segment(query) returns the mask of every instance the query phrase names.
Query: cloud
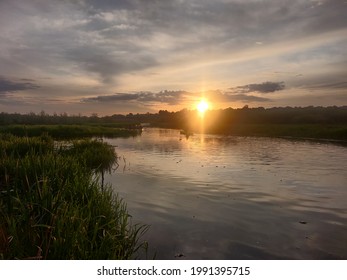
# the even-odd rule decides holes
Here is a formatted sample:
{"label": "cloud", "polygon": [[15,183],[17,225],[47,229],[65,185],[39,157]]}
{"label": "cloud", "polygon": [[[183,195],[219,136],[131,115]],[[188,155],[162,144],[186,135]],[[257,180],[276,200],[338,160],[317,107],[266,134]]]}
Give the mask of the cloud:
{"label": "cloud", "polygon": [[264,82],[260,84],[249,84],[241,86],[239,86],[235,88],[230,88],[233,92],[240,93],[248,93],[252,92],[267,93],[271,93],[277,91],[283,90],[285,87],[285,86],[284,82],[271,82],[267,81],[269,82]]}
{"label": "cloud", "polygon": [[32,90],[40,88],[41,87],[34,83],[32,79],[21,79],[21,81],[10,80],[0,76],[0,94],[6,94],[12,92],[27,90]]}
{"label": "cloud", "polygon": [[112,95],[102,95],[95,97],[85,98],[80,101],[84,102],[91,103],[89,102],[105,103],[114,102],[112,103],[130,102],[153,103],[160,103],[170,105],[176,105],[181,103],[185,97],[185,95],[189,95],[189,93],[184,91],[171,91],[165,90],[157,93],[149,92],[124,93],[116,93]]}
{"label": "cloud", "polygon": [[97,46],[91,47],[85,46],[81,46],[66,51],[66,57],[71,61],[76,62],[78,67],[84,71],[99,74],[104,83],[110,83],[117,79],[117,76],[126,73],[136,72],[156,65],[155,59],[150,55],[145,55],[143,54],[125,50],[122,52],[116,53],[106,46]]}
{"label": "cloud", "polygon": [[103,95],[94,97],[86,98],[82,99],[83,102],[110,102],[129,101],[138,99],[139,95],[139,94],[120,93],[115,93],[117,94],[109,95]]}
{"label": "cloud", "polygon": [[272,100],[267,98],[241,93],[234,94],[236,93],[233,92],[223,92],[219,90],[214,90],[216,91],[211,91],[207,93],[208,98],[215,101],[220,102],[267,102]]}
{"label": "cloud", "polygon": [[345,81],[341,81],[343,82],[335,82],[323,83],[319,83],[314,85],[310,85],[306,86],[306,88],[311,89],[320,89],[318,90],[325,89],[337,89],[335,90],[345,89],[346,91],[347,87],[347,82]]}
{"label": "cloud", "polygon": [[[83,97],[94,96],[101,92],[105,94],[83,101],[99,108],[109,102],[123,102],[148,104],[155,103],[185,105],[198,97],[192,92],[183,94],[156,92],[163,88],[195,91],[206,77],[214,88],[221,88],[227,92],[215,93],[215,97],[227,101],[262,102],[268,100],[262,96],[287,89],[298,89],[299,94],[291,94],[299,104],[309,86],[322,87],[329,98],[337,90],[342,94],[346,73],[346,37],[347,31],[346,2],[339,0],[294,0],[290,1],[280,0],[249,1],[231,0],[154,0],[150,1],[132,0],[67,0],[63,1],[41,0],[30,1],[10,0],[0,0],[0,77],[25,77],[32,80],[17,80],[2,78],[0,82],[0,94],[28,90],[35,91],[35,100],[45,100],[46,96],[59,100],[79,100]],[[226,90],[231,76],[235,85],[244,85]],[[279,102],[290,92],[286,90],[275,100]],[[271,82],[248,84],[239,81],[259,81]],[[294,77],[292,73],[300,73],[304,76]],[[267,73],[280,73],[275,78]],[[16,93],[17,98],[25,92]],[[35,81],[40,81],[41,89]],[[47,76],[51,80],[42,80]],[[287,82],[272,82],[271,80]]]}
{"label": "cloud", "polygon": [[[81,102],[86,103],[116,103],[120,104],[123,102],[133,103],[135,102],[150,105],[156,104],[167,105],[177,105],[181,104],[186,101],[189,103],[194,102],[201,96],[201,93],[194,92],[180,91],[173,91],[165,90],[156,93],[152,92],[121,93],[117,93],[112,95],[102,95],[94,97],[86,98],[82,99]],[[214,102],[235,102],[239,101],[246,102],[266,102],[271,100],[267,98],[252,95],[240,94],[236,94],[229,92],[223,92],[219,90],[211,90],[204,93],[205,97]]]}
{"label": "cloud", "polygon": [[231,102],[241,101],[244,102],[268,102],[272,100],[267,98],[252,95],[240,94],[233,94],[231,95],[226,95],[227,100]]}

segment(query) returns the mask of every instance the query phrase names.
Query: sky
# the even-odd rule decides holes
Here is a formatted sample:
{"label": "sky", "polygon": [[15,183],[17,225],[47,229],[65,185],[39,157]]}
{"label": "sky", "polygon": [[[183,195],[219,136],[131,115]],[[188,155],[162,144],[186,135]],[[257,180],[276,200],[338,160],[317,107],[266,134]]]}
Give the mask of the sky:
{"label": "sky", "polygon": [[194,109],[201,98],[208,100],[210,109],[238,108],[246,105],[250,107],[317,106],[347,106],[347,1],[343,0],[133,0],[63,0],[59,1],[41,0],[0,0],[0,112],[37,113],[44,111],[49,114],[60,113],[89,115],[95,113],[99,115],[156,112],[160,110],[177,111],[183,109]]}

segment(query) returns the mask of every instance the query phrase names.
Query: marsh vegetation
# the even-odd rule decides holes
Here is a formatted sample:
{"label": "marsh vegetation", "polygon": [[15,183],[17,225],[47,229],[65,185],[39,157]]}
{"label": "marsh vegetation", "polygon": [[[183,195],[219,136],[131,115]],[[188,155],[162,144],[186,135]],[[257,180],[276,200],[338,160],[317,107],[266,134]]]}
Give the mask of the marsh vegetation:
{"label": "marsh vegetation", "polygon": [[117,159],[116,154],[113,147],[101,141],[88,139],[65,142],[56,142],[48,134],[38,137],[20,137],[9,134],[1,134],[0,140],[0,258],[5,259],[129,259],[136,258],[139,251],[146,248],[147,244],[139,240],[146,230],[148,226],[137,224],[132,224],[125,202],[107,185],[102,188],[99,178],[100,172],[110,171]]}

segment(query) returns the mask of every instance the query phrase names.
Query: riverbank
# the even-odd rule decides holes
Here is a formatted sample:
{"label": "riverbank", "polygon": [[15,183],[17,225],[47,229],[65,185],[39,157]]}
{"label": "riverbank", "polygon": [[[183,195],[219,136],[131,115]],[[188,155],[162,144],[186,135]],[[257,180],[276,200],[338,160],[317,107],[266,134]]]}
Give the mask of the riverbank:
{"label": "riverbank", "polygon": [[141,129],[137,127],[126,128],[111,124],[102,124],[98,125],[94,124],[59,124],[45,125],[41,124],[29,125],[22,124],[18,125],[4,125],[0,126],[0,133],[8,133],[16,136],[25,137],[37,137],[46,134],[56,139],[72,139],[88,137],[107,137],[111,138],[116,137],[133,137],[138,135],[141,133]]}
{"label": "riverbank", "polygon": [[146,248],[146,243],[138,241],[147,229],[146,225],[133,225],[130,218],[125,202],[114,193],[110,185],[102,186],[98,179],[100,173],[110,171],[113,165],[117,160],[117,155],[112,146],[101,141],[91,140],[76,140],[63,145],[46,135],[38,137],[19,137],[7,134],[0,137],[0,259],[129,259],[136,258],[138,251]]}

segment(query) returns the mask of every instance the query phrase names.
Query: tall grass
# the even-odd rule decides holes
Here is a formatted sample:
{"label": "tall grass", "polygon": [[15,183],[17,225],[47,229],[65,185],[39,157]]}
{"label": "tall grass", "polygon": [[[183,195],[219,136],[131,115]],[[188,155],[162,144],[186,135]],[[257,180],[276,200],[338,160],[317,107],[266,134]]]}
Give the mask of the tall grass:
{"label": "tall grass", "polygon": [[71,143],[73,144],[62,150],[65,154],[74,156],[76,160],[83,163],[87,167],[96,174],[101,174],[101,188],[104,189],[104,176],[105,172],[111,173],[113,166],[118,165],[117,161],[117,157],[112,146],[106,144],[97,140],[83,139],[81,140],[76,140]]}
{"label": "tall grass", "polygon": [[106,171],[111,172],[112,167],[117,163],[117,157],[112,146],[106,144],[98,140],[93,140],[84,139],[80,140],[76,140],[72,141],[72,145],[67,148],[64,151],[66,155],[74,156],[80,162],[81,162],[92,170],[100,173],[101,172]]}
{"label": "tall grass", "polygon": [[[116,160],[115,152],[111,155],[112,148],[105,143],[94,141],[75,142],[67,148],[57,147],[49,137],[31,138],[21,138],[10,136],[5,136],[0,141],[0,258],[7,259],[127,259],[136,258],[142,249],[146,248],[147,244],[139,240],[148,228],[143,225],[133,225],[123,200],[114,193],[109,185],[102,189],[99,183],[95,178],[95,171],[111,166]],[[99,158],[91,156],[93,149]]]}

